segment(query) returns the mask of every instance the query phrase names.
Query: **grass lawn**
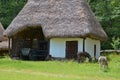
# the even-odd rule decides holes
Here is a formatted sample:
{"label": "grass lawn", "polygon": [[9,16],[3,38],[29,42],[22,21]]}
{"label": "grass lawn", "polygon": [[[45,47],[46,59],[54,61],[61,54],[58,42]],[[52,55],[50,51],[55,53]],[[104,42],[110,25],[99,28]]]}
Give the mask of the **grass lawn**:
{"label": "grass lawn", "polygon": [[110,55],[109,58],[110,59],[109,64],[109,69],[106,71],[102,70],[102,71],[99,70],[99,66],[98,63],[86,63],[78,64],[77,62],[71,61],[63,61],[65,62],[59,61],[35,61],[37,62],[32,61],[28,61],[12,60],[7,57],[8,58],[0,58],[0,80],[120,80],[120,55]]}

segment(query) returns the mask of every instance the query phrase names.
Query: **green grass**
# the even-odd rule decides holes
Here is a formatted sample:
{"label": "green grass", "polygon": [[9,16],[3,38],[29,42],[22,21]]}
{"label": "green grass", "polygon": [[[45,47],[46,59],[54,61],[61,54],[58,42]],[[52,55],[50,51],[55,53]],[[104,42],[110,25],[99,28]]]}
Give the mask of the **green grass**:
{"label": "green grass", "polygon": [[63,61],[65,62],[59,61],[35,61],[37,62],[32,61],[28,61],[12,60],[7,57],[5,58],[0,58],[0,80],[120,80],[120,55],[110,55],[108,56],[110,60],[109,63],[109,69],[106,71],[102,70],[99,70],[99,66],[98,63],[86,63],[78,64],[77,62],[71,61]]}

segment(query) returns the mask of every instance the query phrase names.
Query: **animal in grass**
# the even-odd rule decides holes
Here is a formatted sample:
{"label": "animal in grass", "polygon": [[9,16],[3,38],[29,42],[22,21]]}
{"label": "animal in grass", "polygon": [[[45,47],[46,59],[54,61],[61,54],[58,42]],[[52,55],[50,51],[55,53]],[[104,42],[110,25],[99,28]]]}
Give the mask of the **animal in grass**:
{"label": "animal in grass", "polygon": [[108,62],[106,56],[100,56],[98,59],[98,61],[100,69],[108,69]]}
{"label": "animal in grass", "polygon": [[47,60],[53,60],[53,57],[49,54],[48,54],[45,60],[49,61]]}
{"label": "animal in grass", "polygon": [[78,63],[84,62],[87,58],[89,63],[90,62],[91,62],[92,59],[89,53],[85,52],[79,52],[78,51],[77,56]]}

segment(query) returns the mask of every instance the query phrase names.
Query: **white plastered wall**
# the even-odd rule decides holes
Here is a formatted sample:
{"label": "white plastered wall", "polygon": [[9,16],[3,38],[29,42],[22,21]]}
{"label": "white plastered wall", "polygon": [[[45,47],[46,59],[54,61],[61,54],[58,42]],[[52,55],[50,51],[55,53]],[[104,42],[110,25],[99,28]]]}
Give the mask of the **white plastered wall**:
{"label": "white plastered wall", "polygon": [[[78,41],[78,52],[82,52],[83,50],[83,39],[81,38],[54,38],[50,39],[50,55],[53,57],[58,57],[65,58],[66,56],[66,41]],[[100,55],[100,41],[99,40],[89,39],[91,38],[86,38],[85,43],[85,51],[89,53],[90,53],[91,56],[94,57],[94,45],[96,45],[96,59],[97,57],[97,60]]]}
{"label": "white plastered wall", "polygon": [[90,53],[91,56],[94,57],[94,45],[96,45],[96,59],[97,57],[97,60],[100,55],[100,40],[96,40],[88,38],[86,38],[85,43],[85,51],[89,53]]}
{"label": "white plastered wall", "polygon": [[65,58],[66,56],[66,41],[78,41],[78,51],[81,51],[79,52],[83,51],[83,39],[81,38],[52,38],[50,41],[50,55],[52,55],[52,57],[58,57]]}

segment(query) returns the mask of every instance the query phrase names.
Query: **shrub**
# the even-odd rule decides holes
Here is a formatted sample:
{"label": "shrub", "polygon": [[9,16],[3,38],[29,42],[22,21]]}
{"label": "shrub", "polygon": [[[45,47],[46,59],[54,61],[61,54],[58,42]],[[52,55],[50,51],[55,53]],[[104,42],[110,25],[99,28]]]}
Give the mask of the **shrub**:
{"label": "shrub", "polygon": [[119,49],[120,43],[120,38],[118,36],[117,38],[113,37],[112,40],[111,46],[112,46],[114,50],[115,50]]}

